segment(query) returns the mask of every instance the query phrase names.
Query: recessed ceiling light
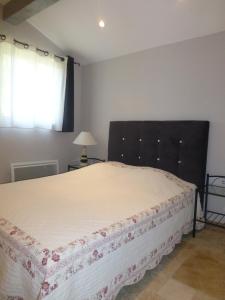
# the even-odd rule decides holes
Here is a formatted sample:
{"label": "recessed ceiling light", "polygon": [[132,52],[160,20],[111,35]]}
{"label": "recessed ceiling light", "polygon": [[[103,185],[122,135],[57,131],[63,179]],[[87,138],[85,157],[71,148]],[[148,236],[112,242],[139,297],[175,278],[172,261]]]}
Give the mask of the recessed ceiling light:
{"label": "recessed ceiling light", "polygon": [[105,26],[105,22],[101,19],[98,24],[100,28],[104,28]]}

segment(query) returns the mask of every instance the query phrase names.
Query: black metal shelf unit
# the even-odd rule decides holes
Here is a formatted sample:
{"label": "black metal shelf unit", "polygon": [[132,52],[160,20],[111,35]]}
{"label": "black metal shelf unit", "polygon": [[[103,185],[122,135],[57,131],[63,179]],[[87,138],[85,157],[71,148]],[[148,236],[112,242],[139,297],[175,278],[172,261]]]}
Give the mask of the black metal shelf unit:
{"label": "black metal shelf unit", "polygon": [[[225,176],[217,175],[211,175],[207,174],[207,177],[206,184],[202,190],[198,189],[196,189],[195,203],[194,213],[193,232],[193,237],[195,237],[196,229],[196,222],[199,222],[219,227],[225,229],[225,214],[216,211],[208,210],[208,196],[211,195],[225,198],[225,186],[217,186],[216,184],[216,180],[225,178]],[[203,200],[204,218],[200,219],[197,218],[197,203],[198,195],[203,195]]]}

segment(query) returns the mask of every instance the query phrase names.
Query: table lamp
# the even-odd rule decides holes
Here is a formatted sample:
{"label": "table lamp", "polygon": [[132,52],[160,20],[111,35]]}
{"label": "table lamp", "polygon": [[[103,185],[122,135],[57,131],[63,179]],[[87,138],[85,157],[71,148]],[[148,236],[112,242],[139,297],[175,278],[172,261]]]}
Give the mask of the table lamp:
{"label": "table lamp", "polygon": [[76,138],[73,142],[73,144],[75,144],[83,146],[81,154],[80,163],[80,164],[84,166],[88,164],[87,151],[87,146],[95,145],[97,144],[94,138],[91,134],[91,133],[86,131],[82,131]]}

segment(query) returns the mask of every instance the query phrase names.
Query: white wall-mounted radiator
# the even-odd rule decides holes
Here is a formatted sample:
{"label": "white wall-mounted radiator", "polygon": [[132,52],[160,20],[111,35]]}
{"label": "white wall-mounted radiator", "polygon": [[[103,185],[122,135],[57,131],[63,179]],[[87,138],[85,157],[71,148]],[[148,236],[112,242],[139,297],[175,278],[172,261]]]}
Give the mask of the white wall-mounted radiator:
{"label": "white wall-mounted radiator", "polygon": [[26,162],[12,163],[11,166],[11,180],[12,182],[17,181],[31,179],[43,177],[48,176],[55,175],[59,173],[59,165],[58,160],[50,160],[48,161],[42,161]]}

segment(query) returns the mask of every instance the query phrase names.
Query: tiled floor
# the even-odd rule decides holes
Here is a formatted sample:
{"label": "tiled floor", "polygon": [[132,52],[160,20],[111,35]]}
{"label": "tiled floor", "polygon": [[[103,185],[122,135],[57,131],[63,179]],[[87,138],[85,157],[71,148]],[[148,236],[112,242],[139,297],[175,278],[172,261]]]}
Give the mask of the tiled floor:
{"label": "tiled floor", "polygon": [[225,230],[212,227],[208,227],[197,234],[194,240],[191,235],[184,237],[184,241],[176,247],[176,249],[168,256],[164,257],[162,261],[158,267],[151,271],[146,272],[145,276],[138,284],[124,287],[119,294],[116,300],[219,300],[225,300]]}

